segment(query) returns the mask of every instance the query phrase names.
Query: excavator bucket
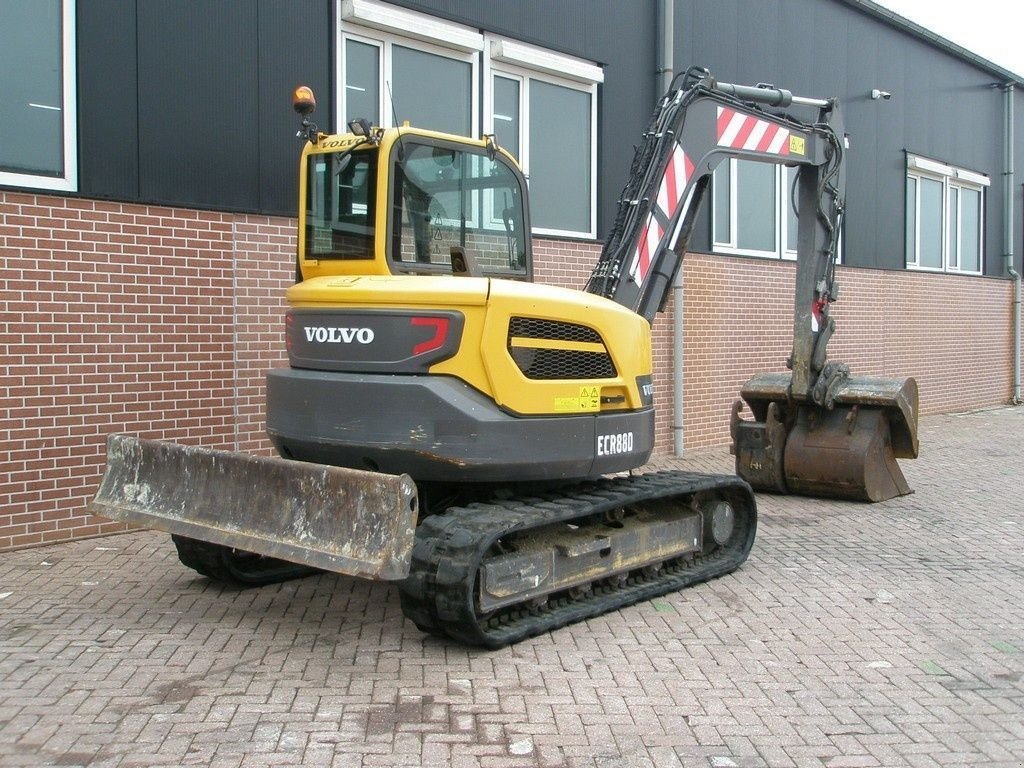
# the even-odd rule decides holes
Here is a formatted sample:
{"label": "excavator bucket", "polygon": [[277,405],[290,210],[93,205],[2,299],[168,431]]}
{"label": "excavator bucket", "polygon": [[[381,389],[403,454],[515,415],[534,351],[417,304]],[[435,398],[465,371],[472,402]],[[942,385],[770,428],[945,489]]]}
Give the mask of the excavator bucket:
{"label": "excavator bucket", "polygon": [[407,577],[417,517],[416,485],[407,477],[192,447],[113,434],[107,440],[107,468],[98,491],[89,508],[95,515],[135,523],[194,539],[325,570],[373,579],[396,580]]}
{"label": "excavator bucket", "polygon": [[740,393],[754,415],[753,422],[740,418],[743,402],[734,403],[731,428],[737,473],[757,490],[877,502],[912,492],[895,459],[918,457],[917,417],[918,413],[918,391],[915,379],[849,378],[837,389],[832,409],[789,400],[790,374],[762,374],[747,381]]}

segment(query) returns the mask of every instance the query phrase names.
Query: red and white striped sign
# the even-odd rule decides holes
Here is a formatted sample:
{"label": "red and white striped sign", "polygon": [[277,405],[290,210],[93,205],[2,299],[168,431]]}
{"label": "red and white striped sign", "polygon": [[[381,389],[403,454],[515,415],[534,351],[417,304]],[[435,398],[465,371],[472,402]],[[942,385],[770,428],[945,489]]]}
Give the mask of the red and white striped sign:
{"label": "red and white striped sign", "polygon": [[671,222],[678,208],[684,191],[694,169],[693,164],[679,145],[675,144],[660,185],[654,206],[649,214],[641,237],[637,245],[629,271],[630,276],[639,285],[643,285],[654,257],[665,232],[656,215],[658,211],[666,222]]}
{"label": "red and white striped sign", "polygon": [[785,156],[790,152],[789,129],[775,123],[725,107],[719,106],[717,123],[718,145],[731,148]]}

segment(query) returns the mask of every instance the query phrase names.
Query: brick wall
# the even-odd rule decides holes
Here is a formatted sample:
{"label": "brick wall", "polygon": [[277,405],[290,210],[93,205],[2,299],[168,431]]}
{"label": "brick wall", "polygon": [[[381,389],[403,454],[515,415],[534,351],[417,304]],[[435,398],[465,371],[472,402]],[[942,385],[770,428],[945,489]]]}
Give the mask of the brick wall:
{"label": "brick wall", "polygon": [[283,360],[282,292],[292,279],[292,224],[288,220],[0,192],[0,334],[4,351],[0,397],[0,550],[104,533],[124,528],[89,515],[84,509],[103,471],[105,435],[122,431],[148,437],[234,450],[263,449],[263,370]]}
{"label": "brick wall", "polygon": [[295,244],[294,220],[251,216],[235,216],[234,223],[235,239],[231,253],[235,279],[235,341],[236,381],[233,404],[236,416],[233,450],[237,450],[271,455],[273,451],[265,435],[265,374],[268,369],[287,366],[284,331],[285,291],[294,282]]}
{"label": "brick wall", "polygon": [[[0,335],[3,351],[0,379],[0,551],[121,530],[124,526],[95,519],[84,511],[102,473],[105,435],[119,431],[224,449],[270,453],[264,434],[264,370],[284,364],[283,292],[293,279],[293,222],[288,219],[92,201],[0,191]],[[1007,402],[1010,385],[1009,282],[989,279],[840,269],[841,300],[833,309],[840,328],[830,347],[834,358],[847,360],[858,375],[915,375],[921,384],[923,412],[958,410]],[[792,264],[696,254],[685,259],[685,434],[688,447],[727,441],[729,408],[742,382],[755,371],[781,370],[789,350]],[[594,244],[538,240],[536,279],[581,288],[599,251]],[[668,313],[655,323],[656,404],[659,408],[658,450],[671,450],[671,317]]]}
{"label": "brick wall", "polygon": [[[830,358],[848,363],[856,376],[915,377],[921,390],[921,413],[949,412],[1006,403],[1011,395],[1012,328],[1009,312],[1013,284],[1006,280],[927,273],[838,268],[839,300],[831,309],[838,328],[829,346]],[[727,443],[731,408],[743,383],[756,372],[783,371],[791,349],[795,263],[704,254],[688,254],[684,261],[684,443],[687,448]],[[672,330],[673,301],[654,323],[655,399],[658,416],[656,451],[672,452]],[[597,245],[569,242],[541,241],[536,244],[537,279],[582,288],[600,249]]]}
{"label": "brick wall", "polygon": [[[970,409],[1007,403],[1011,395],[1012,327],[1010,321],[1011,282],[987,278],[860,269],[838,268],[839,300],[831,309],[838,328],[828,347],[830,359],[847,362],[855,376],[916,377],[920,389],[922,414]],[[730,408],[743,382],[757,372],[783,371],[791,347],[794,263],[693,254],[685,259],[684,433],[687,446],[712,445],[727,439]],[[657,402],[671,404],[671,385],[663,373]],[[671,436],[661,429],[657,446],[670,450]],[[663,322],[656,335],[662,338],[670,333],[669,322]]]}

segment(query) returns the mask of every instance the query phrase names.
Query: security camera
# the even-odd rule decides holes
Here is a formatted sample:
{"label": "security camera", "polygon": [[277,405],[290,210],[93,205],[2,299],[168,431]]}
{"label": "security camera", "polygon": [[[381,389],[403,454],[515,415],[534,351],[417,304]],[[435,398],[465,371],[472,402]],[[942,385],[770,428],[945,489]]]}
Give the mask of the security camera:
{"label": "security camera", "polygon": [[871,92],[871,98],[876,100],[880,98],[886,100],[890,100],[893,95],[889,92],[877,89],[873,89]]}

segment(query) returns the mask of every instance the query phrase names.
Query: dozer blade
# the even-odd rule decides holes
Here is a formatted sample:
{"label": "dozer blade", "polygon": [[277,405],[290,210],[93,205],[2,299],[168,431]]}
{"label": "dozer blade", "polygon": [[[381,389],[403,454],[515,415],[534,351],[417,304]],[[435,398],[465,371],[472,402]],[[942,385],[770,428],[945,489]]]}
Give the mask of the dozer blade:
{"label": "dozer blade", "polygon": [[754,415],[754,422],[739,418],[740,403],[735,404],[732,421],[733,451],[736,456],[736,472],[758,490],[877,502],[912,492],[895,459],[917,457],[919,447],[917,433],[918,391],[915,379],[849,378],[837,389],[832,410],[789,400],[789,374],[763,374],[750,379],[740,391]]}
{"label": "dozer blade", "polygon": [[417,516],[416,487],[408,477],[199,448],[112,434],[107,440],[107,468],[98,491],[89,508],[95,514],[117,520],[136,523],[186,537],[335,572],[374,579],[399,580],[408,575]]}

